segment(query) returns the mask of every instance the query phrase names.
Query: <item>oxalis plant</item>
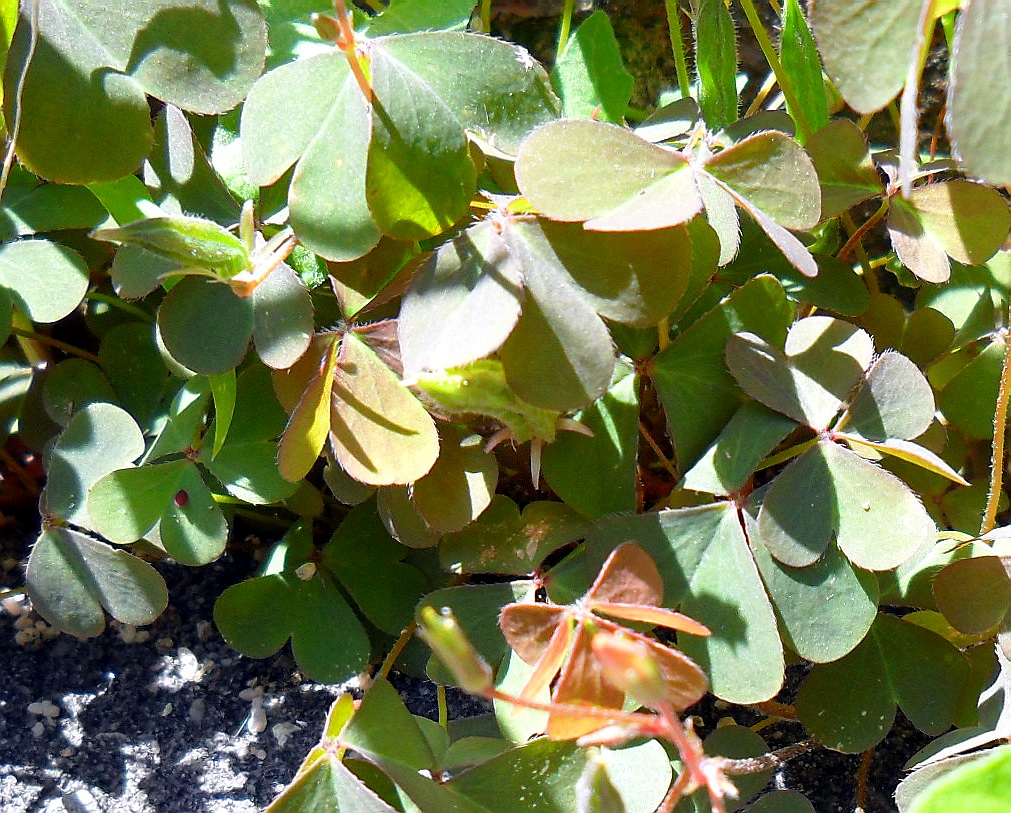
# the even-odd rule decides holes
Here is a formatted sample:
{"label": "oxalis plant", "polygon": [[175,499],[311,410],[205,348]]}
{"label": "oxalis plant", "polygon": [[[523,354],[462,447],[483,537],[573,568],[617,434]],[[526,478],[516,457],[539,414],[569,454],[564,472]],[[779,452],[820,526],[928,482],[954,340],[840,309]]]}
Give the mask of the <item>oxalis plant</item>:
{"label": "oxalis plant", "polygon": [[[0,177],[0,379],[4,479],[37,498],[42,524],[19,587],[47,622],[80,638],[101,634],[108,614],[124,624],[150,624],[169,600],[157,560],[202,566],[225,554],[234,522],[279,531],[258,575],[226,589],[214,607],[219,632],[242,654],[265,658],[287,645],[308,678],[337,683],[368,673],[364,697],[334,703],[317,746],[270,810],[595,813],[706,810],[802,813],[813,806],[793,790],[757,795],[776,766],[811,747],[870,755],[902,714],[937,741],[914,758],[896,801],[909,813],[977,810],[980,797],[1008,804],[1011,579],[1003,473],[1009,370],[1011,98],[995,78],[1011,73],[1011,24],[1004,0],[832,0],[666,2],[673,69],[659,98],[636,98],[621,53],[640,44],[599,10],[580,14],[564,2],[550,74],[525,48],[495,37],[497,5],[487,0],[369,0],[357,8],[324,0],[2,0],[4,160]],[[442,687],[438,722],[411,715],[385,677],[393,667],[488,698],[493,715],[448,721]],[[704,737],[691,708],[707,696],[758,711],[761,724],[721,726]],[[772,752],[755,730],[776,721],[796,732],[795,744]],[[739,44],[765,59],[739,73]],[[46,468],[42,492],[29,467],[33,454]]]}

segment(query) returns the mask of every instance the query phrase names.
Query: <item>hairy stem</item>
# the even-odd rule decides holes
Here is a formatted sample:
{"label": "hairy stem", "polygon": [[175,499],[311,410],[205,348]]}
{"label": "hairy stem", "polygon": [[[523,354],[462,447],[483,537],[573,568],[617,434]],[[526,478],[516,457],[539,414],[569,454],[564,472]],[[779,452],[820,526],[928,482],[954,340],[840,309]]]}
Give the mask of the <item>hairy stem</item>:
{"label": "hairy stem", "polygon": [[[776,77],[777,81],[789,107],[796,112],[801,108],[790,79],[786,73],[756,10],[752,0],[740,0],[742,8],[765,58]],[[802,115],[797,114],[795,120],[803,143],[812,135],[807,124]]]}
{"label": "hairy stem", "polygon": [[689,98],[691,84],[688,74],[681,30],[681,20],[677,0],[665,0],[665,4],[668,23],[669,34],[674,58],[678,83],[682,98]]}
{"label": "hairy stem", "polygon": [[67,343],[39,333],[32,330],[16,327],[12,327],[11,333],[19,337],[29,339],[38,343],[56,348],[61,350],[68,354],[90,361],[96,364],[101,364],[98,356],[87,351],[75,347]]}
{"label": "hairy stem", "polygon": [[560,25],[558,37],[558,43],[556,55],[556,61],[560,58],[566,47],[570,36],[572,20],[575,6],[575,0],[565,0]]}
{"label": "hairy stem", "polygon": [[1009,397],[1011,397],[1011,343],[1005,335],[1005,351],[994,417],[994,433],[992,450],[990,483],[985,511],[979,534],[985,534],[996,526],[996,519],[1002,488],[1005,452],[1005,438]]}

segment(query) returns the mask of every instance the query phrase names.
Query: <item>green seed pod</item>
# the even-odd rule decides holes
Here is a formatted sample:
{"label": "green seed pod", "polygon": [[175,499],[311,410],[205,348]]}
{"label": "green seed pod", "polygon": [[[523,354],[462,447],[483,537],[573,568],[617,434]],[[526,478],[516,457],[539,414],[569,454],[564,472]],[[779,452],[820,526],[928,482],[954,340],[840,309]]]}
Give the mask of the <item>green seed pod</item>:
{"label": "green seed pod", "polygon": [[424,641],[451,671],[462,689],[473,694],[481,694],[489,690],[493,684],[492,670],[476,651],[460,627],[452,613],[447,607],[438,612],[433,607],[423,607],[420,612],[419,633]]}

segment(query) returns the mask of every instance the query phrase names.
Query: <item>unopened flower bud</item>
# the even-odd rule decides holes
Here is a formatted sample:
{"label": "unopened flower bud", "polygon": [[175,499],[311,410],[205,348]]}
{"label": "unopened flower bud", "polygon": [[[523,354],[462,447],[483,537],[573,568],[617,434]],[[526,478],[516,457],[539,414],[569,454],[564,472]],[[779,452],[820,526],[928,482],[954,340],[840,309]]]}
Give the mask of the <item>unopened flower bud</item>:
{"label": "unopened flower bud", "polygon": [[419,626],[419,634],[425,642],[450,670],[463,690],[475,694],[480,694],[489,690],[493,684],[493,678],[491,670],[487,663],[481,658],[460,627],[450,609],[445,607],[439,612],[430,606],[421,608]]}
{"label": "unopened flower bud", "polygon": [[667,692],[659,668],[646,643],[621,633],[599,631],[592,639],[591,646],[594,654],[600,664],[607,679],[615,686],[633,697],[644,706],[655,709],[665,700]]}

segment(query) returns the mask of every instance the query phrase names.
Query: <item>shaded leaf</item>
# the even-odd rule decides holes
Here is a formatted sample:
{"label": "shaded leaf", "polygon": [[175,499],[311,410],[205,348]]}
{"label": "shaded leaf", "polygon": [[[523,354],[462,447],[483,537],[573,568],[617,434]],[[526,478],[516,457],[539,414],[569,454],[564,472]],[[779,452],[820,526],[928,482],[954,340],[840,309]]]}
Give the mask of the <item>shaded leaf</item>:
{"label": "shaded leaf", "polygon": [[[765,497],[759,516],[759,532],[761,540],[779,561],[789,566],[802,567],[812,564],[821,556],[834,534],[840,548],[855,565],[870,570],[890,570],[907,560],[935,534],[935,526],[919,500],[898,478],[830,441],[821,440],[792,463],[773,483]],[[889,527],[889,533],[882,535],[882,527]]]}
{"label": "shaded leaf", "polygon": [[680,648],[708,673],[714,694],[731,702],[754,702],[771,697],[779,690],[783,679],[783,655],[775,618],[733,505],[721,504],[707,507],[663,511],[644,515],[616,517],[600,521],[587,536],[587,544],[593,558],[632,537],[655,560],[665,587],[663,606],[674,607],[719,634],[704,638],[680,636]]}
{"label": "shaded leaf", "polygon": [[703,456],[685,475],[680,484],[682,488],[726,497],[740,490],[747,482],[762,459],[778,445],[796,426],[794,422],[769,410],[760,404],[749,401],[742,405],[729,421],[714,443]]}
{"label": "shaded leaf", "polygon": [[791,308],[779,283],[772,276],[760,276],[731,293],[726,299],[671,342],[669,347],[654,357],[649,372],[663,407],[680,466],[685,469],[695,463],[746,399],[725,366],[724,349],[730,335],[742,329],[754,332],[775,345],[783,341],[792,317]]}
{"label": "shaded leaf", "polygon": [[86,505],[88,491],[92,485],[107,474],[129,464],[144,452],[144,440],[139,428],[130,415],[118,407],[107,403],[94,403],[83,407],[70,419],[48,456],[48,478],[42,501],[44,511],[76,525],[91,527],[92,523]]}
{"label": "shaded leaf", "polygon": [[253,326],[252,337],[257,354],[268,367],[279,369],[290,367],[305,353],[311,341],[314,327],[314,310],[308,291],[297,274],[285,263],[281,263],[252,293]]}
{"label": "shaded leaf", "polygon": [[[305,476],[318,458],[329,434],[331,421],[330,410],[339,343],[336,336],[326,336],[326,345],[318,344],[304,358],[299,372],[308,372],[310,377],[303,391],[288,388],[288,381],[274,379],[282,405],[287,403],[291,416],[278,445],[278,457],[279,469],[283,477],[292,482],[300,480]],[[314,360],[318,368],[313,375]],[[291,382],[297,388],[297,378]]]}
{"label": "shaded leaf", "polygon": [[586,523],[573,511],[560,503],[541,501],[533,502],[526,506],[521,514],[515,503],[504,495],[495,495],[490,505],[475,522],[457,532],[447,535],[440,544],[440,559],[445,569],[470,573],[500,573],[518,575],[532,573],[550,553],[582,536],[586,529]]}
{"label": "shaded leaf", "polygon": [[168,594],[164,581],[151,565],[122,550],[115,549],[86,535],[67,528],[51,527],[44,531],[34,545],[28,561],[25,586],[35,608],[46,620],[63,631],[84,638],[100,634],[105,626],[104,610],[123,624],[144,625],[155,620],[167,606]]}
{"label": "shaded leaf", "polygon": [[[611,513],[635,510],[637,497],[636,489],[639,413],[639,377],[623,366],[616,371],[615,379],[606,394],[573,417],[593,432],[592,437],[573,432],[561,432],[555,442],[545,447],[543,455],[543,473],[548,484],[563,502],[591,519]],[[587,478],[588,470],[594,474]]]}
{"label": "shaded leaf", "polygon": [[158,326],[163,341],[175,360],[193,371],[207,375],[219,374],[235,368],[245,357],[254,326],[253,308],[250,300],[236,296],[229,287],[201,277],[185,277],[166,296],[158,312]]}
{"label": "shaded leaf", "polygon": [[415,506],[428,525],[440,532],[452,532],[460,529],[481,515],[493,498],[499,471],[496,457],[485,450],[482,438],[454,425],[443,425],[440,429],[440,446],[439,457],[430,471],[412,486],[411,495]]}
{"label": "shaded leaf", "polygon": [[398,320],[398,330],[405,372],[409,376],[418,370],[440,370],[465,364],[486,356],[498,349],[516,324],[523,300],[523,274],[518,258],[512,255],[494,223],[484,220],[438,248],[432,258],[422,266],[403,300]]}
{"label": "shaded leaf", "polygon": [[811,137],[805,146],[816,170],[821,189],[821,209],[823,218],[835,217],[864,200],[883,194],[884,188],[873,163],[864,134],[852,121],[838,117],[830,122]]}
{"label": "shaded leaf", "polygon": [[806,568],[791,568],[776,561],[762,545],[751,548],[790,647],[803,658],[818,663],[834,661],[848,653],[864,638],[876,615],[878,595],[877,581],[872,575],[855,569],[836,548],[830,546],[818,561]]}
{"label": "shaded leaf", "polygon": [[324,682],[340,682],[359,672],[368,660],[370,647],[367,635],[339,590],[318,571],[305,580],[296,571],[312,557],[311,531],[306,524],[299,524],[289,531],[272,551],[265,564],[263,575],[227,588],[216,601],[214,609],[215,623],[226,641],[237,650],[252,657],[266,657],[277,652],[291,637],[293,653],[301,668],[311,678]]}
{"label": "shaded leaf", "polygon": [[950,725],[963,684],[969,673],[968,662],[958,650],[938,635],[894,617],[882,614],[877,617],[867,637],[852,652],[832,664],[816,665],[801,687],[796,703],[798,714],[809,731],[827,747],[847,753],[858,753],[876,745],[892,727],[896,704],[914,725],[928,733],[939,734]]}
{"label": "shaded leaf", "polygon": [[956,629],[964,633],[975,634],[986,632],[1002,621],[1011,605],[1011,583],[1004,557],[984,555],[974,558],[954,561],[946,565],[936,574],[932,589],[939,609]]}
{"label": "shaded leaf", "polygon": [[322,564],[337,577],[368,619],[385,632],[397,635],[410,623],[413,608],[429,586],[428,580],[419,570],[400,561],[408,554],[408,549],[400,545],[387,534],[373,503],[365,503],[352,509],[323,549]]}

